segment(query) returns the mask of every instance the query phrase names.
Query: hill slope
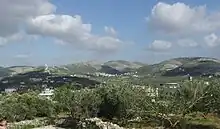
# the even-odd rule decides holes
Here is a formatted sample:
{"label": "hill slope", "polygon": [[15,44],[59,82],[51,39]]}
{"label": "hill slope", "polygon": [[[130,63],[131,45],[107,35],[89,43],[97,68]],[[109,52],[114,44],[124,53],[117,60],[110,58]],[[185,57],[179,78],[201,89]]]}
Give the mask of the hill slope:
{"label": "hill slope", "polygon": [[36,67],[30,66],[14,66],[6,68],[8,69],[13,72],[11,73],[13,74],[17,74],[29,72],[37,70],[36,69]]}
{"label": "hill slope", "polygon": [[12,71],[6,68],[0,67],[0,77],[2,77],[10,75]]}
{"label": "hill slope", "polygon": [[25,73],[33,71],[38,71],[39,69],[51,71],[49,72],[54,74],[61,75],[65,75],[77,73],[78,74],[92,73],[99,72],[111,74],[120,74],[128,72],[139,72],[137,73],[141,75],[172,76],[180,76],[184,75],[189,74],[193,76],[197,76],[207,74],[219,74],[220,72],[220,60],[212,58],[200,57],[184,57],[182,58],[176,58],[160,62],[160,63],[155,64],[151,65],[147,65],[139,62],[132,62],[121,60],[107,61],[109,62],[102,63],[94,61],[84,62],[66,65],[49,67],[43,66],[39,67],[25,66],[17,66],[5,68],[0,67],[0,77],[3,76],[7,76],[12,74],[16,74]]}
{"label": "hill slope", "polygon": [[166,72],[162,75],[167,76],[181,76],[189,74],[189,75],[194,76],[207,75],[211,74],[212,75],[216,75],[220,73],[220,60],[209,58],[197,58],[180,66],[176,68]]}
{"label": "hill slope", "polygon": [[117,60],[113,61],[109,61],[103,64],[103,65],[111,67],[117,70],[123,70],[127,68],[135,69],[138,68],[143,67],[141,66],[145,65],[139,62],[132,62],[121,60]]}
{"label": "hill slope", "polygon": [[212,58],[200,57],[193,57],[187,58],[189,57],[185,57],[181,58],[176,58],[160,62],[160,63],[142,67],[137,70],[139,74],[149,74],[154,75],[173,76],[181,76],[189,74],[193,76],[197,76],[205,74],[215,74],[219,72],[220,72],[220,60]]}

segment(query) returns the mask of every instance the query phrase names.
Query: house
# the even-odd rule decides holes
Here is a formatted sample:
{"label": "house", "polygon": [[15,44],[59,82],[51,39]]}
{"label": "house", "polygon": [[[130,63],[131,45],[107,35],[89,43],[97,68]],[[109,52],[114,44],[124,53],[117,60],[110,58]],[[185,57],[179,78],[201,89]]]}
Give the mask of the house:
{"label": "house", "polygon": [[153,97],[157,97],[159,94],[158,90],[159,92],[159,88],[153,87],[151,87],[143,86],[136,85],[132,87],[137,88],[145,90],[147,92],[148,96]]}
{"label": "house", "polygon": [[17,89],[13,88],[6,88],[5,91],[5,93],[12,93],[17,91]]}
{"label": "house", "polygon": [[147,90],[149,96],[154,97],[158,97],[159,93],[158,90],[159,92],[159,88],[155,88],[149,87],[145,90]]}
{"label": "house", "polygon": [[207,81],[203,83],[206,85],[210,85],[211,84]]}
{"label": "house", "polygon": [[39,96],[44,97],[48,99],[51,99],[51,95],[52,97],[54,93],[54,90],[49,88],[47,88],[39,94]]}
{"label": "house", "polygon": [[6,84],[10,81],[7,80],[2,81],[3,84]]}
{"label": "house", "polygon": [[177,91],[180,87],[181,86],[177,83],[167,83],[163,84],[160,84],[161,88],[160,86],[160,92],[166,93],[167,94],[171,94]]}
{"label": "house", "polygon": [[192,81],[193,79],[193,77],[188,74],[187,77],[188,75],[188,81]]}
{"label": "house", "polygon": [[181,87],[180,86],[178,83],[163,83],[165,84],[161,84],[159,85],[167,88],[174,89]]}

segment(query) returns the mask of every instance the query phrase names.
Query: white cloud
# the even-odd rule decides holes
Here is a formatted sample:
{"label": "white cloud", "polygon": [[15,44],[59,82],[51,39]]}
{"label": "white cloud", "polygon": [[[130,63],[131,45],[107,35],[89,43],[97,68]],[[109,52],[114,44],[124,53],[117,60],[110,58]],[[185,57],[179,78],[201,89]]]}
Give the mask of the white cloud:
{"label": "white cloud", "polygon": [[192,7],[183,3],[179,3],[169,4],[161,2],[160,2],[154,6],[152,10],[151,15],[147,18],[149,24],[151,28],[157,31],[166,33],[167,34],[172,34],[185,35],[201,33],[206,33],[214,31],[220,29],[220,12],[214,13],[208,13],[206,7],[207,6],[198,6]]}
{"label": "white cloud", "polygon": [[206,43],[209,47],[215,47],[219,45],[220,45],[220,38],[214,33],[211,34],[206,36],[205,35],[204,39]]}
{"label": "white cloud", "polygon": [[56,12],[56,6],[51,3],[50,4],[50,0],[17,0],[13,1],[9,0],[0,0],[0,41],[0,45],[4,45],[12,41],[16,41],[18,39],[17,35],[20,35],[20,32],[27,33],[27,36],[25,33],[25,38],[30,37],[51,37],[55,39],[55,43],[62,44],[70,43],[74,45],[74,47],[82,49],[97,51],[109,51],[118,49],[122,43],[119,39],[115,37],[116,33],[115,29],[111,27],[105,27],[106,32],[111,35],[106,36],[102,36],[96,35],[91,33],[92,29],[92,24],[86,24],[82,21],[81,16],[77,15],[73,16],[67,15],[58,15]]}
{"label": "white cloud", "polygon": [[[159,2],[152,8],[151,13],[148,17],[147,22],[149,30],[154,36],[157,34],[157,38],[164,40],[165,39],[171,43],[173,49],[169,49],[169,53],[172,53],[172,56],[177,56],[175,57],[182,56],[215,56],[220,54],[212,52],[220,47],[220,37],[216,34],[220,34],[220,11],[218,10],[212,11],[208,9],[205,5],[197,5],[193,6],[183,3],[179,2],[171,4],[166,3],[162,2]],[[153,50],[164,51],[163,48],[169,48],[169,45],[162,47],[158,50],[156,46],[160,45],[152,45]],[[163,44],[169,44],[168,42]]]}
{"label": "white cloud", "polygon": [[156,40],[152,42],[149,46],[149,50],[156,51],[160,51],[158,52],[162,51],[166,51],[172,47],[172,43],[167,41],[160,40]]}
{"label": "white cloud", "polygon": [[48,2],[50,0],[0,0],[0,29],[0,37],[6,38],[19,32],[20,31],[19,28],[23,28],[22,27],[29,18],[34,17],[40,15],[48,14],[54,12],[56,8],[55,7],[55,6]]}
{"label": "white cloud", "polygon": [[81,16],[77,15],[73,16],[67,15],[58,15],[52,14],[50,15],[45,15],[36,17],[32,19],[30,19],[28,27],[28,33],[33,34],[44,36],[47,36],[56,38],[59,40],[64,42],[73,44],[78,47],[83,49],[85,48],[90,50],[99,51],[108,51],[117,50],[123,42],[118,39],[110,36],[101,36],[95,35],[91,33],[92,27],[92,25],[83,23]]}
{"label": "white cloud", "polygon": [[112,36],[116,36],[117,34],[116,30],[112,27],[105,26],[104,29],[106,33]]}
{"label": "white cloud", "polygon": [[10,42],[20,41],[20,40],[24,39],[25,35],[22,33],[17,33],[9,36],[3,37],[0,36],[0,46],[4,45]]}
{"label": "white cloud", "polygon": [[199,44],[195,41],[191,39],[181,39],[177,41],[178,45],[182,47],[197,47],[198,45]]}

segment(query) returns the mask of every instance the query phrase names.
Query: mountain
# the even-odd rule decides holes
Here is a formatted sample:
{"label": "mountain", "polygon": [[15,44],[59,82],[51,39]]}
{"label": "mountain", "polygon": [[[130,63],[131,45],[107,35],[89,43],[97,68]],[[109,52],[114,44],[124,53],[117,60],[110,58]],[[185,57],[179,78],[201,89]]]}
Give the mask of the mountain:
{"label": "mountain", "polygon": [[93,61],[84,62],[73,64],[63,66],[71,72],[78,73],[90,73],[101,72],[109,74],[121,74],[126,72],[135,71],[133,70],[141,67],[145,64],[138,62],[132,62],[121,60],[117,60],[113,61],[110,61],[102,63],[103,62]]}
{"label": "mountain", "polygon": [[184,57],[182,58],[176,58],[160,62],[161,63],[151,65],[147,65],[139,68],[137,71],[140,74],[144,74],[144,75],[148,74],[152,75],[171,76],[181,76],[185,75],[198,76],[206,74],[218,74],[220,71],[220,60],[214,58],[200,57]]}
{"label": "mountain", "polygon": [[109,74],[123,74],[123,72],[121,71],[106,65],[102,65],[100,70],[98,70],[99,72]]}
{"label": "mountain", "polygon": [[91,79],[86,77],[81,77],[60,75],[52,74],[48,72],[46,72],[42,69],[38,71],[34,71],[23,73],[18,74],[11,76],[5,77],[0,80],[0,91],[4,90],[6,88],[14,88],[22,90],[33,89],[37,88],[38,90],[39,88],[41,89],[46,86],[47,87],[58,87],[63,85],[68,84],[74,83],[75,88],[88,87],[93,87],[98,84],[100,84],[100,82]]}
{"label": "mountain", "polygon": [[188,59],[186,58],[174,58],[176,59],[172,59],[164,61],[163,61],[159,63],[151,65],[146,65],[137,69],[137,72],[140,74],[146,74],[161,75],[161,73],[174,69],[182,65],[186,62],[188,62]]}
{"label": "mountain", "polygon": [[10,75],[12,71],[11,70],[6,68],[0,67],[0,78],[5,76],[9,76]]}
{"label": "mountain", "polygon": [[36,69],[36,67],[30,66],[13,66],[6,68],[9,69],[11,72],[11,74],[17,74],[29,72],[37,70]]}
{"label": "mountain", "polygon": [[[135,71],[136,69],[141,67],[145,65],[144,64],[139,62],[132,62],[121,60],[116,60],[112,61],[104,62],[94,61],[90,61],[77,63],[65,65],[57,66],[47,66],[45,63],[45,66],[40,66],[36,67],[32,66],[14,66],[5,68],[1,67],[0,68],[0,77],[1,75],[4,76],[13,75],[31,72],[36,71],[47,71],[53,74],[61,75],[74,74],[74,73],[79,74],[92,73],[99,72],[116,74],[117,73],[118,74]],[[3,71],[4,69],[4,73]]]}
{"label": "mountain", "polygon": [[165,72],[163,75],[164,76],[181,76],[186,75],[188,74],[192,76],[209,75],[219,75],[220,71],[220,60],[212,58],[196,57],[198,58],[191,58],[191,60],[187,62],[186,62],[180,66],[173,69]]}
{"label": "mountain", "polygon": [[183,57],[181,58],[176,58],[168,60],[163,61],[159,63],[151,65],[144,64],[139,62],[131,62],[123,60],[116,60],[105,62],[92,61],[76,63],[72,64],[57,66],[46,66],[48,65],[38,67],[28,66],[15,66],[6,68],[0,67],[0,77],[3,76],[7,76],[13,74],[13,75],[35,71],[44,70],[42,71],[47,71],[53,74],[60,75],[81,74],[100,72],[110,74],[121,74],[129,72],[133,72],[132,73],[136,72],[140,75],[167,76],[180,76],[188,74],[195,76],[206,74],[219,74],[220,72],[220,60],[212,58],[202,57]]}
{"label": "mountain", "polygon": [[97,69],[93,66],[91,64],[83,63],[78,63],[76,64],[72,64],[64,66],[64,68],[70,72],[75,73],[93,73],[97,71]]}
{"label": "mountain", "polygon": [[108,66],[117,70],[122,71],[127,68],[136,69],[141,67],[145,64],[138,62],[132,62],[121,60],[117,60],[113,61],[109,61],[103,64],[103,65]]}
{"label": "mountain", "polygon": [[139,75],[144,75],[153,74],[154,73],[152,65],[146,65],[144,66],[143,66],[137,69],[136,70]]}

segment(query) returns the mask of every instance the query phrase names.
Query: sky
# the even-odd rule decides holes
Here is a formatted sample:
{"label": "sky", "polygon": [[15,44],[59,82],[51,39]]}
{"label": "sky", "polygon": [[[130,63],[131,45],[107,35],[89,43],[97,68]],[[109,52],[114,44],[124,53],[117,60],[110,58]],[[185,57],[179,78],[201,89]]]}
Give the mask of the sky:
{"label": "sky", "polygon": [[0,0],[0,66],[29,65],[59,65],[92,60],[98,61],[119,60],[138,61],[151,64],[159,62],[167,59],[179,57],[192,57],[199,56],[220,58],[220,1],[216,0],[123,0],[15,0]]}

